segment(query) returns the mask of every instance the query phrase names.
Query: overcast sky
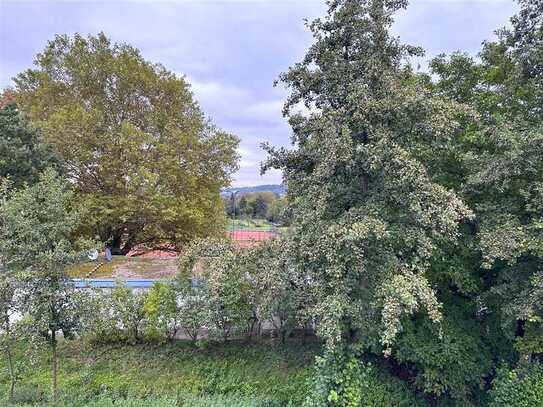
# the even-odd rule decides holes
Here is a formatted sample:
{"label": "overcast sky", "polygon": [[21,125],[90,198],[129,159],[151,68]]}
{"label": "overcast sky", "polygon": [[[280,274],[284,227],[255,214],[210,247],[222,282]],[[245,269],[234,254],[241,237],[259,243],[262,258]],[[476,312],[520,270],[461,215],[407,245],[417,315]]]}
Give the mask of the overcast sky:
{"label": "overcast sky", "polygon": [[[139,48],[146,59],[164,64],[169,70],[187,77],[202,108],[218,126],[240,137],[241,168],[234,178],[233,185],[242,186],[281,182],[280,173],[271,173],[263,177],[259,176],[259,166],[265,156],[259,146],[264,140],[276,145],[288,145],[290,141],[289,129],[281,115],[281,107],[286,94],[282,88],[273,88],[273,81],[292,64],[300,60],[311,41],[311,37],[303,23],[304,18],[312,19],[325,13],[324,0],[205,0],[151,1],[26,1],[0,0],[0,87],[10,86],[13,75],[32,66],[34,57],[55,34],[95,34],[102,31],[116,42],[127,42]],[[394,31],[404,42],[425,47],[427,54],[425,61],[442,52],[449,53],[459,49],[476,55],[483,40],[493,38],[493,30],[506,24],[518,8],[514,0],[412,0],[409,8],[398,15]]]}

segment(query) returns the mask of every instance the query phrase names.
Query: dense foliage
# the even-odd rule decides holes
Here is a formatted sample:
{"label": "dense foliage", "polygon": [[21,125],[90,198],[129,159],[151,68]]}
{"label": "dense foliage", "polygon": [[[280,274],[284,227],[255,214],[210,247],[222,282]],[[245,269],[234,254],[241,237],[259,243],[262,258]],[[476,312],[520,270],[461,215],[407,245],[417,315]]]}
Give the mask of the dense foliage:
{"label": "dense foliage", "polygon": [[224,196],[226,211],[227,215],[231,218],[266,219],[271,222],[284,224],[288,224],[288,218],[285,213],[284,209],[286,204],[286,199],[272,192],[252,192],[240,194],[234,193]]}
{"label": "dense foliage", "polygon": [[39,175],[45,168],[57,165],[58,163],[49,147],[42,142],[38,130],[33,127],[26,116],[19,111],[14,103],[10,103],[5,106],[0,108],[0,181],[8,177],[15,187],[21,187],[25,183],[32,184],[38,181]]}
{"label": "dense foliage", "polygon": [[297,290],[289,281],[288,271],[285,267],[280,249],[282,240],[271,241],[247,250],[236,249],[229,240],[205,239],[194,243],[181,259],[177,285],[181,293],[182,302],[186,298],[193,307],[184,309],[194,315],[201,315],[200,324],[207,327],[210,335],[226,341],[231,335],[244,336],[248,339],[260,335],[262,324],[268,323],[273,327],[272,331],[284,343],[287,336],[293,329],[300,326],[299,311],[303,310],[304,294],[302,290]]}
{"label": "dense foliage", "polygon": [[[81,260],[89,247],[86,242],[73,239],[80,220],[79,213],[71,208],[72,194],[65,181],[52,170],[46,170],[36,184],[17,190],[8,190],[0,203],[0,259],[4,283],[3,294],[8,296],[2,299],[4,306],[9,305],[10,296],[19,296],[17,311],[27,318],[28,334],[34,341],[34,347],[41,342],[47,343],[51,351],[52,400],[57,400],[57,335],[61,332],[68,339],[76,332],[80,315],[75,299],[74,288],[67,275],[67,267]],[[18,292],[9,292],[10,286],[19,290]],[[9,282],[9,278],[17,280],[17,285]],[[14,313],[9,309],[5,309],[5,314]],[[9,327],[9,320],[4,325]]]}
{"label": "dense foliage", "polygon": [[[85,401],[106,404],[115,401],[108,384],[125,397],[160,397],[155,403],[199,405],[194,396],[204,395],[209,405],[404,406],[540,406],[543,396],[543,0],[519,0],[520,12],[512,18],[510,27],[499,30],[495,41],[484,43],[477,59],[461,52],[432,59],[427,72],[418,72],[409,65],[413,57],[423,57],[423,49],[405,44],[390,34],[395,13],[407,6],[408,0],[329,0],[327,15],[308,24],[315,41],[303,59],[279,78],[291,92],[283,111],[293,130],[293,149],[266,147],[270,155],[264,167],[282,169],[288,193],[284,200],[262,192],[225,198],[231,215],[293,222],[285,236],[248,249],[239,249],[229,240],[213,237],[186,244],[175,281],[157,283],[147,292],[132,290],[120,283],[111,291],[82,290],[76,294],[64,271],[88,245],[77,237],[94,235],[126,250],[137,242],[166,240],[179,244],[221,229],[224,212],[219,193],[235,166],[236,139],[209,124],[194,101],[186,83],[159,66],[148,63],[129,45],[112,45],[104,35],[86,38],[58,36],[37,59],[37,68],[18,75],[15,92],[6,95],[0,115],[0,148],[14,153],[14,160],[0,160],[1,176],[9,175],[16,184],[5,183],[0,209],[0,345],[6,355],[6,389],[11,399],[17,399],[18,367],[14,362],[31,340],[44,339],[50,346],[53,383],[52,399],[57,398],[57,334],[74,335],[107,349],[155,344],[167,352],[154,368],[165,375],[163,389],[172,384],[170,358],[187,356],[201,362],[200,352],[220,345],[221,363],[191,368],[206,374],[179,378],[187,394],[127,392],[116,380],[120,365],[107,365],[109,371],[70,378],[99,399],[85,395]],[[265,377],[251,367],[241,380],[230,379],[232,363],[259,354],[228,353],[235,341],[269,340],[287,347],[274,347],[273,368],[282,369],[289,339],[316,333],[324,345],[309,382],[298,378],[291,384],[274,370]],[[71,183],[43,167],[50,164],[42,142],[52,147]],[[180,335],[191,341],[182,350],[170,342]],[[10,316],[22,314],[21,323],[12,323]],[[18,101],[26,115],[16,109],[12,101]]]}
{"label": "dense foliage", "polygon": [[103,34],[86,38],[77,34],[73,37],[56,36],[36,58],[36,67],[19,74],[15,79],[15,97],[21,109],[28,113],[36,126],[43,132],[44,141],[57,153],[76,191],[76,201],[86,212],[83,232],[94,236],[125,252],[139,242],[169,241],[180,244],[221,230],[224,220],[219,191],[229,184],[231,174],[237,168],[237,138],[218,129],[206,118],[193,98],[188,83],[163,67],[144,60],[137,49],[126,44],[114,44]]}
{"label": "dense foliage", "polygon": [[[307,395],[307,380],[311,374],[315,348],[292,345],[278,347],[268,344],[210,344],[205,347],[197,348],[188,343],[179,341],[160,345],[143,344],[135,345],[90,345],[84,341],[71,341],[59,343],[59,353],[63,361],[59,370],[60,399],[58,407],[107,406],[192,407],[196,406],[239,407],[273,407],[298,406]],[[48,405],[49,398],[43,390],[48,380],[48,354],[39,352],[32,369],[22,378],[15,391],[17,405],[40,406]],[[4,393],[10,383],[4,373],[6,366],[4,358],[0,358],[0,392]],[[14,353],[17,358],[24,357],[25,346],[21,342]],[[0,405],[4,406],[5,400],[0,396]]]}
{"label": "dense foliage", "polygon": [[[283,110],[294,132],[294,150],[268,148],[271,157],[265,167],[283,169],[295,229],[285,248],[292,270],[314,283],[307,291],[311,311],[327,349],[315,380],[316,392],[308,404],[363,405],[366,396],[355,381],[347,392],[344,387],[354,360],[375,359],[435,404],[482,405],[487,399],[484,390],[493,383],[495,394],[540,381],[535,373],[532,381],[493,380],[497,367],[503,363],[502,372],[540,360],[542,337],[542,196],[543,168],[541,116],[543,57],[543,1],[520,1],[521,12],[512,19],[512,28],[498,30],[498,40],[485,43],[478,60],[461,53],[440,56],[430,62],[430,74],[413,72],[409,58],[422,55],[421,49],[403,44],[388,33],[395,12],[407,6],[406,0],[330,0],[327,16],[308,24],[316,39],[303,60],[280,77],[291,92]],[[329,368],[342,359],[344,366],[335,368],[335,377],[331,377]],[[537,405],[535,397],[526,405]],[[308,114],[298,111],[303,104]]]}
{"label": "dense foliage", "polygon": [[531,366],[517,369],[510,371],[507,369],[499,369],[497,378],[493,382],[494,387],[490,393],[491,399],[489,406],[492,407],[509,406],[514,407],[529,407],[543,405],[543,368],[538,363]]}

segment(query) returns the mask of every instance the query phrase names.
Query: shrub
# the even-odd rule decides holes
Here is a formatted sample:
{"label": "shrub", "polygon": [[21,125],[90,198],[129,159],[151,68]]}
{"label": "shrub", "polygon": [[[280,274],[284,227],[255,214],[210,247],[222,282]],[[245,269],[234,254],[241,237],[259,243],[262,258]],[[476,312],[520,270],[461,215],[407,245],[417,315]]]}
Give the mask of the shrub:
{"label": "shrub", "polygon": [[81,314],[82,332],[88,340],[94,343],[113,343],[123,341],[125,337],[118,320],[116,318],[114,311],[111,293],[107,291],[97,289],[91,291],[82,293],[79,297],[81,304],[82,313]]}
{"label": "shrub", "polygon": [[475,321],[469,319],[469,314],[459,312],[449,304],[445,304],[444,308],[448,318],[438,325],[421,315],[417,318],[406,319],[402,322],[404,330],[398,337],[396,345],[392,353],[394,359],[403,367],[408,367],[412,374],[413,383],[416,388],[431,397],[442,399],[449,398],[456,402],[468,404],[472,403],[477,404],[481,395],[480,386],[491,372],[491,354],[487,344],[482,339],[483,335],[479,324]]}
{"label": "shrub", "polygon": [[286,339],[295,328],[305,328],[311,323],[311,318],[308,312],[310,297],[308,283],[294,271],[284,253],[285,240],[277,238],[266,242],[245,252],[240,262],[248,278],[249,286],[248,297],[255,316],[258,322],[269,321],[273,327],[276,334],[283,344]]}
{"label": "shrub", "polygon": [[494,379],[490,393],[490,400],[489,407],[500,407],[504,406],[513,407],[531,407],[543,405],[543,366],[537,362],[525,368],[521,368],[514,370],[503,368],[499,370],[496,379]]}
{"label": "shrub", "polygon": [[[123,282],[119,280],[116,287],[112,291],[94,290],[80,294],[78,300],[83,311],[81,316],[82,322],[82,333],[93,343],[106,343],[125,342],[134,343],[142,341],[148,322],[144,308],[147,298],[147,294],[143,292],[137,292],[126,287]],[[157,315],[157,319],[162,318]]]}
{"label": "shrub", "polygon": [[424,405],[405,384],[389,375],[380,372],[370,363],[365,363],[360,360],[355,352],[348,349],[335,348],[335,350],[325,352],[324,356],[317,358],[316,368],[312,384],[313,391],[304,403],[306,407],[334,406],[349,407],[380,407],[384,406],[407,407]]}
{"label": "shrub", "polygon": [[168,284],[156,282],[147,294],[143,308],[144,313],[147,319],[146,335],[149,339],[161,341],[165,339],[170,340],[174,339],[179,328],[179,319],[180,311],[177,300],[177,294],[172,284]]}
{"label": "shrub", "polygon": [[[252,310],[249,301],[249,293],[250,287],[243,264],[239,260],[239,255],[229,241],[222,239],[204,239],[194,243],[180,260],[178,279],[178,284],[184,288],[186,293],[189,282],[194,276],[195,268],[201,268],[198,277],[201,282],[198,292],[206,299],[204,303],[207,315],[209,335],[227,341],[235,331],[246,330],[252,315]],[[197,301],[199,298],[194,298],[190,301]]]}
{"label": "shrub", "polygon": [[[25,404],[36,404],[41,405],[47,400],[47,396],[43,390],[34,385],[23,385],[15,388],[14,394],[11,403],[16,405]],[[2,402],[1,398],[0,402]]]}
{"label": "shrub", "polygon": [[121,281],[117,281],[117,287],[111,293],[112,314],[114,319],[121,327],[125,340],[131,343],[140,342],[143,338],[146,320],[145,316],[144,307],[147,295],[143,292],[139,292],[129,289]]}
{"label": "shrub", "polygon": [[184,294],[180,300],[179,311],[179,323],[184,331],[194,344],[198,339],[199,330],[208,323],[208,311],[206,307],[207,301],[205,295],[198,289],[190,289],[184,291]]}

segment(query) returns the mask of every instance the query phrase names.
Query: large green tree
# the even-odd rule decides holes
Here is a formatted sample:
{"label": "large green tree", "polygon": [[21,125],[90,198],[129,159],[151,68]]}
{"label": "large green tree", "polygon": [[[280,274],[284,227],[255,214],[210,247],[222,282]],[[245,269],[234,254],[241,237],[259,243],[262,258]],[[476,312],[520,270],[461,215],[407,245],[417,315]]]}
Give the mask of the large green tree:
{"label": "large green tree", "polygon": [[[511,26],[497,31],[497,41],[484,43],[479,60],[461,53],[435,58],[430,65],[435,80],[432,84],[436,96],[460,99],[478,112],[474,118],[465,122],[462,139],[449,150],[448,161],[436,169],[435,175],[449,181],[475,211],[476,223],[472,229],[466,231],[464,242],[472,242],[465,247],[471,247],[472,281],[476,282],[470,295],[478,304],[479,316],[487,325],[486,331],[492,339],[494,357],[516,362],[518,351],[521,363],[538,361],[543,353],[543,267],[543,129],[541,124],[543,95],[543,0],[528,1],[520,0],[520,12],[511,19]],[[505,348],[496,345],[501,342],[494,338],[506,338],[509,342]]]}
{"label": "large green tree", "polygon": [[[312,283],[307,295],[314,296],[312,312],[318,322],[318,333],[326,340],[328,357],[335,360],[340,349],[357,354],[391,355],[386,363],[399,363],[393,350],[399,337],[415,317],[428,322],[427,342],[440,342],[440,327],[445,327],[439,299],[431,279],[433,258],[440,248],[456,243],[461,224],[471,222],[472,214],[457,194],[432,177],[430,157],[446,150],[451,142],[460,136],[463,122],[473,114],[472,110],[454,100],[435,96],[422,78],[414,74],[408,64],[410,57],[423,55],[421,49],[403,44],[389,33],[394,13],[408,5],[406,0],[330,0],[327,16],[310,24],[315,40],[303,60],[281,76],[281,81],[292,91],[283,110],[293,129],[295,149],[269,149],[270,157],[266,167],[282,168],[287,186],[294,227],[288,248],[293,266]],[[317,384],[314,401],[324,403],[332,397],[337,405],[360,405],[362,395],[339,389],[322,388]],[[444,355],[451,351],[446,342],[440,344]],[[427,386],[428,393],[439,393],[435,386]],[[298,113],[301,104],[308,110],[308,114]]]}
{"label": "large green tree", "polygon": [[98,235],[104,240],[109,240],[112,246],[126,251],[139,242],[167,240],[179,243],[218,231],[224,222],[219,191],[229,183],[230,177],[237,165],[237,138],[216,128],[204,115],[194,99],[187,82],[159,65],[144,60],[137,49],[127,44],[114,44],[103,34],[86,38],[76,34],[72,37],[56,36],[36,58],[35,67],[20,74],[14,79],[16,99],[43,132],[44,138],[60,156],[77,193],[77,200],[87,212],[86,231]]}
{"label": "large green tree", "polygon": [[[293,127],[296,150],[270,149],[271,157],[268,166],[282,169],[286,179],[296,226],[295,250],[304,261],[298,265],[303,272],[312,274],[322,296],[317,312],[322,319],[321,332],[332,344],[348,333],[350,340],[390,346],[401,329],[401,317],[425,308],[432,320],[440,321],[439,305],[425,275],[433,252],[438,245],[455,239],[460,221],[470,218],[470,212],[455,194],[431,180],[423,163],[416,158],[421,148],[438,148],[454,136],[463,113],[455,103],[435,98],[417,83],[408,67],[402,65],[409,56],[422,54],[420,49],[403,45],[388,34],[394,12],[406,6],[406,1],[365,1],[344,0],[329,2],[328,17],[314,21],[310,26],[316,39],[302,62],[292,67],[281,79],[293,91],[285,106],[285,113]],[[307,117],[296,112],[296,106],[303,103],[312,112]]]}
{"label": "large green tree", "polygon": [[38,179],[39,173],[47,167],[57,165],[58,163],[51,149],[46,146],[42,141],[38,130],[31,125],[27,117],[18,110],[17,106],[13,103],[9,103],[0,108],[0,180],[10,177],[9,178],[15,187],[20,187],[26,183],[30,184],[35,183]]}

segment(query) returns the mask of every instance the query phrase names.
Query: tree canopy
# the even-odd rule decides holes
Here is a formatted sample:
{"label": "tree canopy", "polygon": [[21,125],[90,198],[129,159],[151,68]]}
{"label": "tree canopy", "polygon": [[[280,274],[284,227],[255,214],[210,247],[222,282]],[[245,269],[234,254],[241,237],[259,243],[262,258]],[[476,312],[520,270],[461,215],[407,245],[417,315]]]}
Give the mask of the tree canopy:
{"label": "tree canopy", "polygon": [[52,166],[58,166],[58,161],[49,147],[43,143],[38,130],[32,126],[28,119],[24,114],[20,112],[15,104],[9,103],[0,109],[0,181],[5,178],[9,178],[15,187],[21,187],[24,183],[32,184],[37,182],[40,173],[46,168]]}
{"label": "tree canopy", "polygon": [[436,78],[433,84],[434,92],[443,97],[458,97],[477,112],[477,116],[464,123],[463,138],[451,148],[446,171],[444,164],[439,176],[444,179],[455,179],[455,187],[474,211],[476,219],[475,227],[463,238],[472,251],[469,258],[480,268],[477,273],[466,273],[473,282],[473,295],[479,303],[480,310],[489,321],[495,318],[500,327],[495,333],[515,342],[522,358],[534,360],[543,349],[540,345],[542,330],[541,288],[543,243],[541,229],[543,208],[542,189],[543,171],[541,109],[543,75],[543,2],[539,1],[520,1],[521,11],[511,19],[511,27],[499,30],[497,41],[484,43],[479,61],[461,53],[436,58],[430,65]]}
{"label": "tree canopy", "polygon": [[[478,59],[459,52],[431,60],[429,73],[413,71],[410,58],[423,55],[421,48],[405,45],[389,34],[395,12],[407,6],[407,1],[395,0],[330,0],[327,16],[308,24],[315,38],[305,57],[279,78],[291,91],[283,110],[293,129],[294,149],[267,148],[271,156],[264,168],[282,168],[288,190],[288,209],[293,216],[293,232],[285,248],[292,268],[313,283],[306,289],[319,334],[326,340],[327,349],[317,371],[314,404],[363,405],[365,396],[350,388],[351,364],[377,359],[438,404],[452,400],[463,405],[479,405],[485,401],[479,384],[490,382],[499,363],[507,362],[511,369],[523,369],[524,363],[538,364],[542,350],[541,228],[542,200],[541,102],[543,27],[543,1],[520,1],[521,11],[511,21],[511,28],[497,30],[497,41],[484,43]],[[495,385],[514,386],[502,378]]]}
{"label": "tree canopy", "polygon": [[[292,248],[304,263],[298,265],[304,273],[309,273],[319,286],[320,299],[317,312],[321,316],[324,335],[331,343],[338,342],[347,330],[353,338],[375,345],[379,342],[388,347],[401,329],[400,318],[425,308],[431,319],[437,322],[441,319],[438,302],[426,276],[433,252],[440,243],[455,241],[460,222],[471,219],[471,212],[454,192],[433,181],[419,156],[422,149],[439,148],[456,135],[459,120],[465,111],[453,102],[436,98],[422,86],[404,64],[407,57],[423,54],[420,49],[402,44],[388,34],[393,13],[406,5],[405,1],[347,1],[330,1],[328,16],[309,24],[316,40],[302,61],[280,77],[292,92],[284,109],[294,131],[296,150],[270,149],[271,157],[268,166],[283,169],[292,201],[296,239]],[[303,104],[312,112],[308,117],[295,112],[298,104]]]}
{"label": "tree canopy", "polygon": [[216,128],[204,115],[194,99],[187,82],[159,65],[145,61],[136,48],[126,44],[114,44],[103,34],[85,38],[77,34],[72,37],[56,36],[36,58],[35,67],[20,74],[15,78],[15,97],[21,108],[29,114],[35,124],[43,133],[44,139],[58,155],[70,180],[74,185],[78,202],[86,212],[85,232],[96,235],[116,248],[126,251],[139,242],[167,240],[180,243],[221,230],[224,220],[218,191],[229,184],[231,174],[237,167],[237,138]]}

